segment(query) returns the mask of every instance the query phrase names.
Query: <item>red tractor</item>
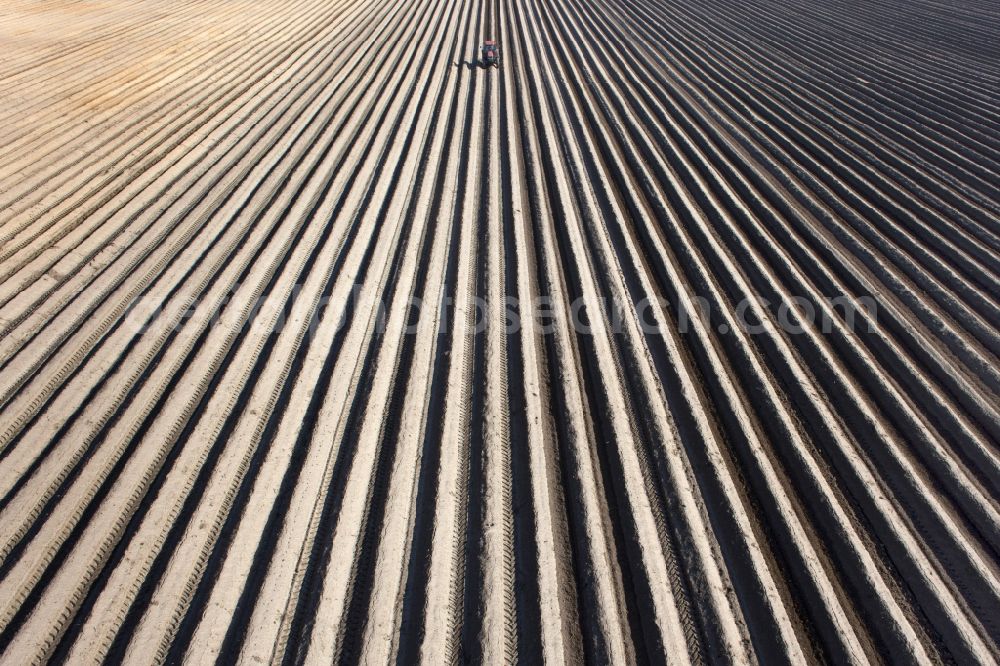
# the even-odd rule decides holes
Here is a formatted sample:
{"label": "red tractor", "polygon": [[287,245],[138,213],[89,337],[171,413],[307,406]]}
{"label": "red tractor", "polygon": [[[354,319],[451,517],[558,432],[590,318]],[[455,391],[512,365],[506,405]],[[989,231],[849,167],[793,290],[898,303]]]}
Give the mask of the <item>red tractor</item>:
{"label": "red tractor", "polygon": [[498,46],[494,40],[486,40],[481,48],[482,58],[482,62],[485,67],[495,66],[499,69],[500,63],[500,51]]}

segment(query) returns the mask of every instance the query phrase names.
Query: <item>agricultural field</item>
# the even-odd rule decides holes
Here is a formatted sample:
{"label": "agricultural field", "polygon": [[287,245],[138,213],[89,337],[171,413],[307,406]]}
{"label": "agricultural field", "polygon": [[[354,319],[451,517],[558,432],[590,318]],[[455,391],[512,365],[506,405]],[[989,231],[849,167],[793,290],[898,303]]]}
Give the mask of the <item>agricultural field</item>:
{"label": "agricultural field", "polygon": [[[998,663],[1000,655],[1000,7],[995,0],[7,0],[0,5],[0,660],[4,663],[538,663]],[[497,41],[498,65],[481,63],[482,43]]]}

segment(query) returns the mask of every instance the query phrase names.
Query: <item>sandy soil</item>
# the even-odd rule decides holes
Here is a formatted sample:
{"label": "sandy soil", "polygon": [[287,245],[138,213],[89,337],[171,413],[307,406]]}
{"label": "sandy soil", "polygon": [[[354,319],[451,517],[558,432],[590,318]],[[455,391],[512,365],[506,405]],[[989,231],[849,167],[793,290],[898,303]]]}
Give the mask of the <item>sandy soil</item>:
{"label": "sandy soil", "polygon": [[[739,663],[997,663],[1000,658],[1000,109],[1000,9],[987,0],[829,3],[818,0],[532,0],[10,1],[0,7],[0,641],[4,663],[211,663],[448,662]],[[492,36],[502,45],[501,68],[479,66],[479,43]],[[871,298],[876,308],[846,312],[843,298]],[[531,317],[541,298],[554,316]],[[586,302],[586,329],[572,316]],[[698,300],[703,318],[680,309]]]}

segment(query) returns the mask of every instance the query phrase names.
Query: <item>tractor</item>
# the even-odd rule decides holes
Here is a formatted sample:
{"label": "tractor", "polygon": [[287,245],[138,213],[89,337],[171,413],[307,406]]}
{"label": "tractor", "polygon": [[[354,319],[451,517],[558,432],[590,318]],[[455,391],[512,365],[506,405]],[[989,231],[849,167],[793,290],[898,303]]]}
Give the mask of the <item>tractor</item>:
{"label": "tractor", "polygon": [[486,67],[494,66],[499,68],[500,64],[500,51],[498,46],[494,40],[486,40],[481,48],[482,58],[481,63]]}

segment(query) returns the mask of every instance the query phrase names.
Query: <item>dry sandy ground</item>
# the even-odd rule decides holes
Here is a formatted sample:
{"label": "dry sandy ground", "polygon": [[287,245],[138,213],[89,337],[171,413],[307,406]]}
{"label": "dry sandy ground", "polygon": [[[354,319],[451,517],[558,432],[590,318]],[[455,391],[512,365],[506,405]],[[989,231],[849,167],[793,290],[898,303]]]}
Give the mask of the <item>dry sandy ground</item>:
{"label": "dry sandy ground", "polygon": [[[87,2],[8,0],[0,5],[0,639],[4,662],[357,662],[550,661],[712,663],[996,663],[1000,655],[1000,10],[994,0],[841,2],[817,0],[115,0]],[[480,68],[477,47],[488,36],[501,41],[502,68]],[[588,331],[572,317],[584,301]],[[548,317],[531,316],[541,298]]]}

